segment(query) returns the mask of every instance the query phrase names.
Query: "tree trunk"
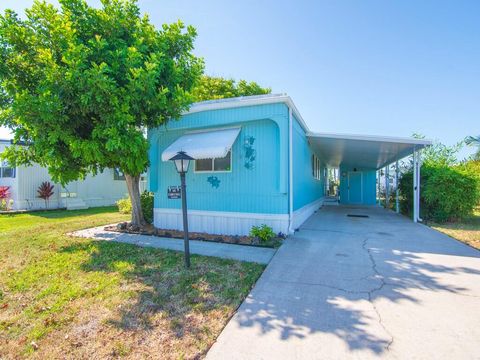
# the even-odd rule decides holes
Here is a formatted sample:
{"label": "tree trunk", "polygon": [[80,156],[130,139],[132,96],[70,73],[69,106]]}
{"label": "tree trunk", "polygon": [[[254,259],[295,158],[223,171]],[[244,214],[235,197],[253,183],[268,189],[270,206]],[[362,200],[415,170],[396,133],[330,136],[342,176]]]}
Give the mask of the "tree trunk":
{"label": "tree trunk", "polygon": [[146,225],[146,221],[145,221],[141,205],[139,183],[140,177],[139,175],[135,176],[130,175],[125,173],[125,177],[128,191],[132,206],[131,222],[132,226],[137,226],[142,227]]}

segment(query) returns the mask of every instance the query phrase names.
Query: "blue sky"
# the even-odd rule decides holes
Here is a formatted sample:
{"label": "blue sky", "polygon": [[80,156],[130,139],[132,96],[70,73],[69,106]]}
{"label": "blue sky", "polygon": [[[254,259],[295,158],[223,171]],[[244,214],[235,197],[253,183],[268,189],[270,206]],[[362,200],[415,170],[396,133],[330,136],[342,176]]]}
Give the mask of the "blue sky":
{"label": "blue sky", "polygon": [[[480,134],[480,38],[480,1],[412,1],[355,1],[219,1],[145,0],[138,2],[142,11],[148,13],[156,26],[179,19],[196,27],[198,32],[195,54],[205,58],[207,74],[251,80],[272,88],[274,92],[286,92],[292,97],[312,131],[408,136],[415,132],[451,145],[468,135]],[[0,11],[11,7],[20,13],[31,4],[30,0],[7,0],[0,3]],[[474,149],[464,149],[463,157]],[[94,6],[99,1],[87,1]]]}

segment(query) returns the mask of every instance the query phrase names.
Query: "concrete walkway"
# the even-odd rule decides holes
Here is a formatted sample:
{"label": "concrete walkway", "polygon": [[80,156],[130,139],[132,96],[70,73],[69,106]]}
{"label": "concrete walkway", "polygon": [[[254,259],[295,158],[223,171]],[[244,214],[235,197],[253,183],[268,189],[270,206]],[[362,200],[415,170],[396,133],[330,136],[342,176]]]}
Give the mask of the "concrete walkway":
{"label": "concrete walkway", "polygon": [[[311,217],[294,236],[289,238],[276,254],[248,297],[225,328],[207,355],[207,359],[408,359],[480,359],[480,252],[422,225],[416,224],[403,217],[379,208],[349,208],[341,206],[323,208]],[[368,218],[348,217],[348,214],[368,215]]]}
{"label": "concrete walkway", "polygon": [[[190,252],[193,254],[223,258],[263,264],[268,264],[272,258],[276,251],[275,249],[249,246],[190,240]],[[70,234],[73,236],[126,243],[142,246],[180,251],[184,251],[184,243],[182,239],[165,238],[153,236],[121,233],[117,232],[104,230],[104,226],[77,231]]]}

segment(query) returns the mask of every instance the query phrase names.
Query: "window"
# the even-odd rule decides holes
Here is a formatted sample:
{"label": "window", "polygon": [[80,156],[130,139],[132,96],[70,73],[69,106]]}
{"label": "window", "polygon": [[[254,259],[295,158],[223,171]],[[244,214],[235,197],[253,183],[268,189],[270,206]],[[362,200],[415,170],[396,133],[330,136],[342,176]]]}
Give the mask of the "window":
{"label": "window", "polygon": [[195,160],[195,172],[227,172],[231,171],[231,151],[229,151],[225,157],[221,158],[215,158],[203,159]]}
{"label": "window", "polygon": [[120,169],[116,168],[114,170],[114,180],[125,180],[125,176],[123,172]]}
{"label": "window", "polygon": [[15,178],[16,172],[14,167],[10,167],[10,166],[7,161],[3,161],[1,162],[0,163],[0,178]]}
{"label": "window", "polygon": [[312,174],[314,178],[315,179],[320,180],[321,178],[321,173],[320,160],[314,155],[312,155]]}

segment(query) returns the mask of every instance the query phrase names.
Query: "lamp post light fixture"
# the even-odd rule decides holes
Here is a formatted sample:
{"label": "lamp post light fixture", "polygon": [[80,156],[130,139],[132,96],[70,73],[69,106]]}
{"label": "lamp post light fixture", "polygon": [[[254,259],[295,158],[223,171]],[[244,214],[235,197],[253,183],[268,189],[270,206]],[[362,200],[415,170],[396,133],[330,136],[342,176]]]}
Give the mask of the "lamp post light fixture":
{"label": "lamp post light fixture", "polygon": [[190,255],[189,246],[188,227],[187,208],[186,195],[186,191],[185,174],[188,172],[190,161],[194,159],[188,155],[183,151],[179,151],[175,156],[173,156],[170,160],[174,162],[177,171],[180,175],[181,181],[181,189],[182,209],[183,219],[184,241],[184,252],[185,264],[186,268],[190,268]]}

